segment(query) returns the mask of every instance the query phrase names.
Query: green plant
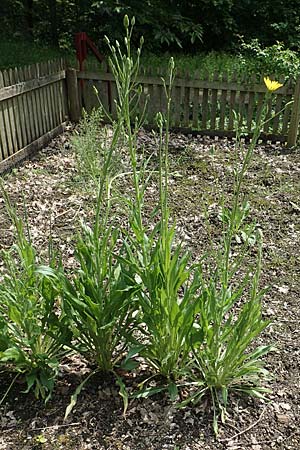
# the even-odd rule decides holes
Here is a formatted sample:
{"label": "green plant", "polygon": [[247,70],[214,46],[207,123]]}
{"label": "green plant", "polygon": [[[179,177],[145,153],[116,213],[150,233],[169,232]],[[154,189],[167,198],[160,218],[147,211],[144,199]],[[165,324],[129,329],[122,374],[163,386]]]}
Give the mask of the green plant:
{"label": "green plant", "polygon": [[54,270],[56,264],[54,256],[50,254],[50,266],[44,266],[39,264],[37,255],[29,236],[26,237],[23,222],[17,215],[9,200],[7,193],[2,189],[8,211],[16,232],[16,243],[7,251],[1,252],[6,271],[0,287],[0,364],[18,373],[25,375],[27,386],[27,392],[33,387],[36,396],[46,400],[50,397],[58,371],[60,361],[67,353],[66,346],[71,338],[66,325],[66,318],[59,306],[60,285],[59,280]]}
{"label": "green plant", "polygon": [[64,276],[64,309],[66,314],[72,317],[72,331],[77,343],[73,346],[78,352],[83,354],[92,364],[96,364],[97,370],[111,372],[124,356],[134,323],[134,310],[136,306],[132,299],[135,288],[128,283],[126,272],[120,265],[114,254],[118,252],[117,243],[120,234],[105,223],[100,229],[98,234],[95,229],[82,224],[82,229],[77,241],[76,250],[76,256],[79,263],[79,269],[75,271],[71,280]]}
{"label": "green plant", "polygon": [[[273,345],[267,345],[253,348],[253,342],[270,323],[262,318],[261,303],[265,290],[259,288],[262,249],[260,232],[253,223],[246,223],[250,210],[247,201],[241,202],[241,190],[243,181],[252,158],[253,152],[258,140],[268,101],[271,94],[267,92],[265,99],[265,105],[257,120],[251,143],[245,152],[237,132],[237,154],[243,153],[241,167],[235,169],[234,188],[232,205],[222,210],[221,218],[223,225],[223,233],[220,247],[213,264],[208,270],[200,269],[201,285],[199,298],[198,330],[192,337],[194,361],[193,382],[197,387],[194,392],[184,403],[195,403],[208,393],[212,396],[214,415],[214,431],[218,433],[218,418],[220,413],[222,422],[225,422],[228,396],[229,391],[243,392],[261,398],[268,390],[261,386],[261,380],[269,374],[263,367],[261,357],[273,349]],[[248,250],[250,246],[253,252],[254,243],[258,244],[257,258],[255,263],[251,263]],[[236,236],[242,236],[243,243],[240,248],[236,246]]]}
{"label": "green plant", "polygon": [[[101,161],[91,162],[91,172],[97,167],[97,201],[94,222],[91,228],[82,222],[81,232],[77,236],[76,250],[75,254],[79,264],[79,269],[75,271],[71,279],[67,275],[63,276],[64,292],[64,308],[67,314],[73,317],[73,331],[79,345],[75,345],[78,351],[85,354],[91,362],[96,364],[98,369],[105,372],[111,371],[120,360],[124,352],[132,323],[135,304],[131,301],[136,285],[131,286],[127,279],[126,268],[121,267],[117,257],[120,249],[119,241],[121,237],[120,232],[115,225],[112,210],[111,184],[115,174],[113,160],[118,143],[122,136],[123,124],[123,119],[121,115],[113,127],[110,141],[101,148]],[[88,151],[92,153],[91,160],[97,156],[97,147],[99,143],[99,131],[103,136],[103,132],[98,127],[98,113],[93,113],[89,119],[86,115],[83,131],[76,136],[76,147],[91,147]]]}
{"label": "green plant", "polygon": [[[101,107],[94,109],[88,114],[84,109],[83,113],[83,117],[80,122],[78,129],[74,131],[71,141],[75,154],[80,178],[86,183],[91,183],[92,184],[91,188],[93,189],[98,186],[100,177],[102,176],[103,165],[105,164],[105,160],[110,144],[110,139],[108,135],[108,128],[103,126],[103,121],[104,113]],[[109,171],[112,176],[120,170],[120,159],[118,156],[115,148],[111,156]],[[99,95],[98,94],[95,88],[95,95]]]}
{"label": "green plant", "polygon": [[[133,199],[125,199],[129,209],[129,229],[124,246],[127,255],[118,257],[122,265],[128,268],[128,275],[137,286],[136,292],[141,310],[140,321],[141,344],[140,353],[155,370],[156,374],[162,375],[168,383],[170,392],[174,398],[176,390],[174,382],[187,364],[189,348],[188,336],[193,325],[195,306],[192,300],[197,286],[197,278],[190,284],[191,270],[189,266],[189,255],[182,252],[181,245],[174,242],[175,226],[170,224],[168,202],[168,160],[169,120],[172,88],[174,77],[174,63],[171,58],[169,77],[165,85],[165,92],[167,99],[167,108],[166,119],[159,113],[158,122],[160,128],[159,161],[159,202],[152,216],[157,221],[152,232],[144,225],[143,216],[144,197],[147,186],[145,175],[147,166],[138,167],[137,158],[137,135],[142,119],[135,119],[135,126],[132,126],[132,105],[135,92],[138,102],[138,89],[135,82],[139,67],[139,51],[137,61],[133,62],[130,45],[133,23],[129,27],[129,19],[125,16],[126,39],[125,37],[126,56],[121,53],[119,45],[111,46],[112,56],[110,63],[115,78],[119,96],[118,110],[119,120],[123,120],[131,164],[134,193]],[[163,136],[163,125],[166,129],[164,140]],[[185,291],[181,297],[180,291]]]}
{"label": "green plant", "polygon": [[259,78],[262,73],[277,77],[282,76],[287,80],[292,77],[295,79],[300,75],[300,60],[297,52],[285,47],[283,43],[279,42],[273,45],[264,48],[258,39],[253,39],[247,43],[243,41],[241,43],[241,51],[239,57],[241,67],[242,66],[247,66],[249,71],[259,76]]}

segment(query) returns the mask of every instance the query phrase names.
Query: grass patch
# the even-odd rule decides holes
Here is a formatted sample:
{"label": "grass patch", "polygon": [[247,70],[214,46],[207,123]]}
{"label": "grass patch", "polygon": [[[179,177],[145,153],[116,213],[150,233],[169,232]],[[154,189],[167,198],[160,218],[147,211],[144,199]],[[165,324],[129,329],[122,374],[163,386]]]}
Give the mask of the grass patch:
{"label": "grass patch", "polygon": [[17,40],[11,40],[7,41],[3,40],[0,40],[0,68],[1,70],[33,64],[68,56],[66,53],[58,49],[44,46],[28,41],[24,41],[19,39]]}

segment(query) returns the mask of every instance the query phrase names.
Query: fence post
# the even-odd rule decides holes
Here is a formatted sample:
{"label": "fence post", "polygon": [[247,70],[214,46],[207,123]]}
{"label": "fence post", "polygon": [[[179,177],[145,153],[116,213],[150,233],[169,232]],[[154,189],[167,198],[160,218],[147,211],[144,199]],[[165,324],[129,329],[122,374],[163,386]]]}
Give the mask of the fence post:
{"label": "fence post", "polygon": [[81,116],[79,98],[78,90],[77,73],[76,69],[72,68],[68,68],[66,72],[67,91],[68,99],[69,116],[71,121],[78,122]]}
{"label": "fence post", "polygon": [[294,93],[294,101],[292,107],[291,117],[287,140],[287,145],[288,147],[292,147],[296,145],[297,140],[298,130],[300,119],[300,78],[299,76],[296,82]]}

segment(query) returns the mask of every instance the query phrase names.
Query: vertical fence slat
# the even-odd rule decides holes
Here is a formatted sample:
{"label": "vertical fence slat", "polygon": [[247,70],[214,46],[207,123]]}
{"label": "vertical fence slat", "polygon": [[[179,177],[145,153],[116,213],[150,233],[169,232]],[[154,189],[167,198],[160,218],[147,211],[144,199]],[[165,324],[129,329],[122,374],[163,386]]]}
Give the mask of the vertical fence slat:
{"label": "vertical fence slat", "polygon": [[267,105],[267,111],[264,119],[265,121],[263,129],[264,133],[268,133],[270,128],[270,120],[273,114],[273,102],[274,98],[272,97],[268,100]]}
{"label": "vertical fence slat", "polygon": [[290,125],[288,133],[287,143],[288,147],[291,147],[295,145],[297,140],[299,126],[300,118],[300,77],[299,77],[296,82],[294,93],[294,101],[291,113],[291,118]]}
{"label": "vertical fence slat", "polygon": [[[31,92],[27,92],[22,95],[23,99],[23,103],[25,108],[26,120],[26,130],[27,134],[28,144],[34,140],[34,128],[32,107],[31,96]],[[27,69],[28,68],[24,67],[22,69],[22,76],[24,81],[27,81],[29,78],[28,74]]]}
{"label": "vertical fence slat", "polygon": [[[34,114],[35,135],[35,139],[39,138],[41,132],[39,122],[38,100],[38,94],[36,89],[32,90],[32,99]],[[36,79],[37,74],[36,73],[36,69],[35,65],[30,65],[29,68],[30,75],[30,79]]]}
{"label": "vertical fence slat", "polygon": [[[53,117],[53,128],[55,128],[56,127],[58,123],[57,112],[57,92],[56,90],[57,86],[57,82],[55,82],[50,84],[52,93],[52,97]],[[56,68],[55,61],[51,61],[50,66],[50,74],[52,74],[56,72]]]}
{"label": "vertical fence slat", "polygon": [[[291,115],[291,105],[289,105],[285,108],[282,121],[282,132],[281,130],[282,135],[287,135],[288,131],[288,126],[290,121]],[[285,105],[291,99],[286,96],[285,97]]]}
{"label": "vertical fence slat", "polygon": [[79,94],[77,78],[76,73],[76,69],[74,69],[68,68],[66,74],[67,86],[68,100],[69,104],[68,104],[70,120],[75,122],[79,121],[80,117],[80,107]]}
{"label": "vertical fence slat", "polygon": [[[255,91],[253,90],[251,90],[248,95],[247,114],[247,128],[248,132],[251,132],[252,128],[253,121],[253,117],[255,104]],[[254,76],[253,74],[250,80],[251,86],[255,84],[256,80],[255,74]]]}
{"label": "vertical fence slat", "polygon": [[[216,121],[218,102],[218,89],[212,89],[211,98],[211,105],[210,124],[210,130],[214,130],[216,127]],[[213,77],[213,81],[218,81],[219,79],[219,74],[216,72],[215,72]]]}
{"label": "vertical fence slat", "polygon": [[[236,104],[236,91],[231,88],[230,91],[229,109],[229,113],[228,130],[233,130],[235,126],[234,125],[235,120]],[[238,73],[234,72],[231,77],[231,83],[235,83],[237,79],[237,74]]]}
{"label": "vertical fence slat", "polygon": [[[9,155],[10,149],[12,146],[11,137],[8,128],[8,123],[9,121],[8,116],[7,101],[2,101],[4,102],[0,102],[0,130],[1,144],[1,148],[0,159],[5,159]],[[0,72],[0,89],[5,86],[4,85],[4,81],[2,72]]]}
{"label": "vertical fence slat", "polygon": [[[52,83],[48,85],[47,84],[48,92],[48,104],[50,115],[50,125],[51,129],[54,129],[55,125],[55,117],[54,100],[53,85]],[[47,64],[47,69],[49,74],[51,74],[51,61],[48,61]]]}
{"label": "vertical fence slat", "polygon": [[[62,94],[62,86],[63,80],[59,80],[57,84],[57,89],[58,107],[57,113],[58,121],[58,125],[62,123],[64,121],[63,118],[62,107],[63,109]],[[60,60],[57,60],[57,72],[60,73],[58,72],[62,71],[61,62]]]}
{"label": "vertical fence slat", "polygon": [[182,126],[185,127],[189,127],[189,115],[190,97],[190,88],[188,87],[184,87],[183,90],[183,117]]}
{"label": "vertical fence slat", "polygon": [[239,116],[238,123],[239,128],[243,127],[244,122],[245,110],[245,104],[246,92],[244,91],[240,91],[238,97],[238,112]]}
{"label": "vertical fence slat", "polygon": [[[49,105],[50,105],[49,94],[49,86],[44,86],[42,92],[43,112],[45,126],[45,130],[47,131],[51,130],[51,111]],[[42,64],[41,69],[43,75],[45,76],[48,72],[48,66],[46,62]]]}
{"label": "vertical fence slat", "polygon": [[174,89],[174,113],[172,119],[172,123],[175,127],[179,127],[180,126],[181,110],[181,87],[177,86],[175,86]]}
{"label": "vertical fence slat", "polygon": [[[11,100],[13,119],[13,124],[15,137],[15,141],[18,149],[22,147],[22,138],[20,135],[19,125],[18,108],[18,98],[16,97],[12,97]],[[12,86],[16,84],[14,78],[13,70],[10,68],[7,72],[8,76],[8,82],[7,86]]]}
{"label": "vertical fence slat", "polygon": [[[49,96],[48,93],[48,86],[44,86],[42,90],[42,101],[43,113],[45,128],[45,132],[51,130],[50,119]],[[42,63],[41,66],[41,73],[44,77],[48,72],[48,68],[47,63]]]}
{"label": "vertical fence slat", "polygon": [[[43,117],[42,100],[42,94],[41,92],[42,88],[35,89],[36,93],[37,110],[38,116],[38,121],[39,137],[43,135],[45,131],[44,132],[45,129],[43,121]],[[41,69],[39,64],[35,64],[35,68],[34,66],[36,76],[34,77],[38,80],[41,76],[40,69]]]}
{"label": "vertical fence slat", "polygon": [[[185,127],[189,127],[190,123],[190,99],[191,91],[190,87],[187,86],[183,88],[183,126]],[[184,72],[184,78],[185,80],[189,80],[190,79],[189,74],[188,72]]]}
{"label": "vertical fence slat", "polygon": [[[208,106],[209,90],[206,88],[205,87],[202,91],[201,111],[201,127],[203,130],[207,129],[208,111]],[[206,72],[204,72],[203,77],[203,81],[208,80],[208,73]]]}
{"label": "vertical fence slat", "polygon": [[272,133],[275,134],[278,132],[280,120],[280,116],[281,116],[280,112],[282,108],[282,104],[283,96],[279,94],[277,94],[277,96],[275,106],[275,116],[273,120],[272,127]]}
{"label": "vertical fence slat", "polygon": [[[38,124],[37,115],[36,100],[36,96],[34,90],[31,90],[29,94],[31,105],[32,124],[33,128],[33,137],[32,135],[33,140],[37,139],[39,136]],[[33,66],[28,66],[27,69],[28,76],[28,80],[30,80],[34,79],[34,73]]]}
{"label": "vertical fence slat", "polygon": [[[12,144],[9,150],[9,156],[18,151],[17,133],[14,115],[14,108],[13,101],[10,97],[10,99],[7,99],[8,119],[7,124],[8,132],[11,138],[11,144]],[[10,81],[8,71],[5,70],[3,73],[4,86],[10,86]]]}
{"label": "vertical fence slat", "polygon": [[199,88],[194,88],[192,92],[193,92],[192,97],[192,105],[193,109],[192,118],[192,124],[193,128],[197,129],[198,128],[199,114]]}
{"label": "vertical fence slat", "polygon": [[[222,89],[224,90],[221,91],[220,104],[220,116],[219,129],[224,131],[225,127],[226,107],[227,105],[227,90]],[[222,82],[226,83],[228,80],[228,74],[226,73],[224,73],[222,77]]]}
{"label": "vertical fence slat", "polygon": [[[20,149],[25,145],[24,142],[25,142],[21,121],[21,101],[20,96],[17,96],[13,98],[12,99],[14,114],[14,118],[16,131],[16,134],[18,149]],[[9,71],[9,78],[11,86],[13,86],[17,84],[17,79],[15,76],[15,70],[11,69]]]}
{"label": "vertical fence slat", "polygon": [[[28,145],[29,141],[27,130],[27,120],[28,120],[26,112],[26,103],[24,94],[20,95],[18,101],[19,101],[20,117],[20,126],[23,139],[23,146]],[[16,83],[22,83],[24,79],[24,75],[21,69],[22,68],[15,68],[15,77]]]}

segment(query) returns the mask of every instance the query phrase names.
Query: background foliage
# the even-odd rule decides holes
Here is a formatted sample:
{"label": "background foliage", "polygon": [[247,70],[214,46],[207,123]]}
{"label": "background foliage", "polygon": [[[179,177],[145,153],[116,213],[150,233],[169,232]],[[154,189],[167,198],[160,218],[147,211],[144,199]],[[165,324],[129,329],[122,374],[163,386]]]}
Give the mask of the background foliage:
{"label": "background foliage", "polygon": [[190,53],[214,50],[234,50],[239,43],[241,36],[247,43],[256,37],[263,46],[270,46],[279,41],[292,50],[299,50],[300,46],[299,32],[300,28],[300,0],[290,0],[286,3],[279,0],[219,0],[150,0],[144,1],[131,0],[0,0],[1,33],[7,38],[28,39],[65,48],[73,48],[74,32],[85,31],[104,49],[103,39],[104,35],[109,35],[111,39],[120,39],[122,31],[122,22],[124,14],[136,16],[136,36],[144,35],[148,51],[162,52],[167,50],[171,51],[183,49]]}

